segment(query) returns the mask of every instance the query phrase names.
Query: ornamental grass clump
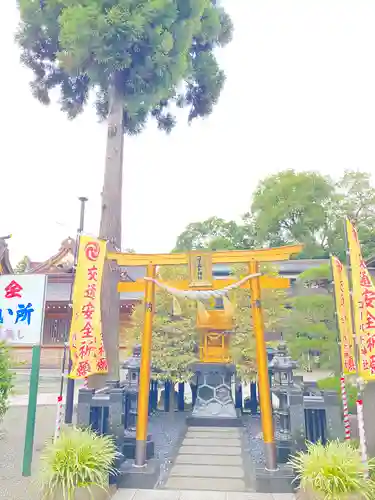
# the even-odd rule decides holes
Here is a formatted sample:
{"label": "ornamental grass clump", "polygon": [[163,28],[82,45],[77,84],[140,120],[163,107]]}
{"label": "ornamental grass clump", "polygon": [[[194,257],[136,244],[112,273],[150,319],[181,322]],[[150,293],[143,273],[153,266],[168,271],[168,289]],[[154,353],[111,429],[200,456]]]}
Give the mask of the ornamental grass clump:
{"label": "ornamental grass clump", "polygon": [[41,468],[39,481],[43,500],[51,499],[74,500],[78,490],[86,489],[90,493],[90,498],[94,498],[92,489],[99,488],[106,491],[108,484],[109,474],[117,474],[114,464],[118,454],[112,437],[99,435],[89,429],[65,429],[59,439],[52,443],[47,445],[41,457]]}
{"label": "ornamental grass clump", "polygon": [[[346,442],[332,441],[325,445],[319,443],[307,445],[307,452],[300,452],[290,459],[289,463],[296,473],[295,481],[300,482],[300,491],[309,494],[308,498],[321,500],[337,500],[356,499],[375,500],[375,481],[366,477],[365,468],[358,449],[350,443]],[[367,466],[370,476],[375,469],[374,462],[370,461]]]}

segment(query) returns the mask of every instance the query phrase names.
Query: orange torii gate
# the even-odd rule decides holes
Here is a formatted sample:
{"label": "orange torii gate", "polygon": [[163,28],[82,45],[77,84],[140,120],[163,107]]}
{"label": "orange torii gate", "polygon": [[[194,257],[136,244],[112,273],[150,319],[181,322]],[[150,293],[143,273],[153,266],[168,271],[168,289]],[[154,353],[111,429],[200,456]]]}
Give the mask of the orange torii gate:
{"label": "orange torii gate", "polygon": [[168,265],[189,265],[190,281],[178,281],[165,283],[170,287],[182,290],[193,289],[198,291],[219,290],[234,284],[236,280],[212,280],[212,264],[233,264],[244,263],[248,265],[249,277],[248,281],[240,285],[244,288],[249,286],[251,294],[251,306],[253,318],[253,325],[256,342],[256,360],[258,368],[258,377],[260,396],[260,404],[263,438],[265,446],[266,469],[271,470],[277,470],[270,387],[269,383],[267,354],[265,341],[261,297],[261,288],[289,288],[289,279],[264,276],[259,273],[259,264],[268,262],[285,261],[302,250],[302,245],[292,245],[282,247],[268,249],[215,252],[194,251],[189,253],[157,254],[107,253],[107,259],[114,261],[120,266],[129,267],[133,266],[146,267],[146,278],[132,283],[121,281],[118,285],[118,292],[145,292],[145,308],[142,341],[139,394],[138,399],[138,412],[136,434],[136,446],[135,465],[141,467],[146,465],[146,452],[151,361],[152,332],[155,297],[155,279],[157,266]]}

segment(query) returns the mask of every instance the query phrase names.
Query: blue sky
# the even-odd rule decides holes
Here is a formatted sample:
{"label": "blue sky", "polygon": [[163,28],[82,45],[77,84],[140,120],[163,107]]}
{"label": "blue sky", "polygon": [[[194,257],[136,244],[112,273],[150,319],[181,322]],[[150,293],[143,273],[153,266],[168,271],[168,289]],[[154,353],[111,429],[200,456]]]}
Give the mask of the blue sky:
{"label": "blue sky", "polygon": [[[123,205],[123,248],[133,247],[139,252],[169,251],[186,224],[214,215],[238,219],[249,207],[251,194],[260,178],[282,169],[314,169],[337,177],[347,168],[375,172],[375,2],[368,0],[221,0],[232,17],[235,29],[233,42],[220,53],[220,61],[227,75],[227,82],[218,105],[211,117],[195,122],[190,128],[183,119],[170,136],[165,136],[150,126],[139,138],[125,138]],[[56,105],[45,108],[32,98],[28,85],[30,74],[20,65],[18,50],[13,38],[18,19],[15,2],[4,3],[0,23],[0,39],[2,50],[2,67],[8,75],[0,79],[2,138],[0,151],[2,188],[0,199],[0,234],[12,233],[11,258],[14,263],[26,254],[35,260],[46,259],[55,252],[66,235],[74,236],[78,224],[79,210],[78,196],[88,196],[86,230],[94,235],[98,232],[106,136],[105,125],[98,125],[92,108],[74,122],[69,122]]]}

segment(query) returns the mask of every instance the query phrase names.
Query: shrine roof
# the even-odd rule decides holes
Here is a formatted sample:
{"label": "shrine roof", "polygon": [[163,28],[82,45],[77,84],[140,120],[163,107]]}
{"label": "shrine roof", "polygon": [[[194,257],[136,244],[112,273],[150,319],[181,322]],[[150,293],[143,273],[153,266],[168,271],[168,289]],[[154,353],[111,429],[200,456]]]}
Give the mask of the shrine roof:
{"label": "shrine roof", "polygon": [[28,267],[27,272],[35,274],[47,274],[72,273],[73,270],[75,246],[76,244],[75,239],[68,237],[61,244],[59,251],[44,262],[36,262],[30,261]]}
{"label": "shrine roof", "polygon": [[8,246],[6,242],[6,240],[10,238],[12,236],[8,235],[10,236],[0,237],[0,275],[5,274],[13,274],[14,272],[11,264],[9,258],[9,251]]}

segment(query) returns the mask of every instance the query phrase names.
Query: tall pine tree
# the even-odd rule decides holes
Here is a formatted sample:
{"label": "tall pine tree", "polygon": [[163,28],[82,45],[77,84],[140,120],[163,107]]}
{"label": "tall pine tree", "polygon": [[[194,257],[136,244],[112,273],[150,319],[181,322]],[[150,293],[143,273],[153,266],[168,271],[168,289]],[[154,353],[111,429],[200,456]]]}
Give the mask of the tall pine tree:
{"label": "tall pine tree", "polygon": [[[60,93],[61,109],[72,119],[83,111],[90,96],[94,97],[98,116],[108,122],[108,130],[101,217],[99,237],[109,240],[109,250],[121,248],[121,212],[123,151],[124,135],[132,135],[141,132],[150,118],[154,118],[162,131],[170,132],[176,122],[172,105],[188,108],[188,120],[209,115],[218,99],[226,77],[217,62],[214,49],[225,44],[231,39],[232,25],[229,17],[215,0],[44,0],[40,2],[33,0],[18,0],[21,20],[17,36],[22,52],[21,61],[33,71],[34,78],[31,84],[32,94],[44,104],[50,104],[50,91],[57,88]],[[104,274],[102,298],[103,335],[109,363],[109,379],[118,378],[118,345],[119,299],[117,291],[118,273],[110,271],[108,263]],[[96,379],[95,385],[103,385],[105,381]]]}

